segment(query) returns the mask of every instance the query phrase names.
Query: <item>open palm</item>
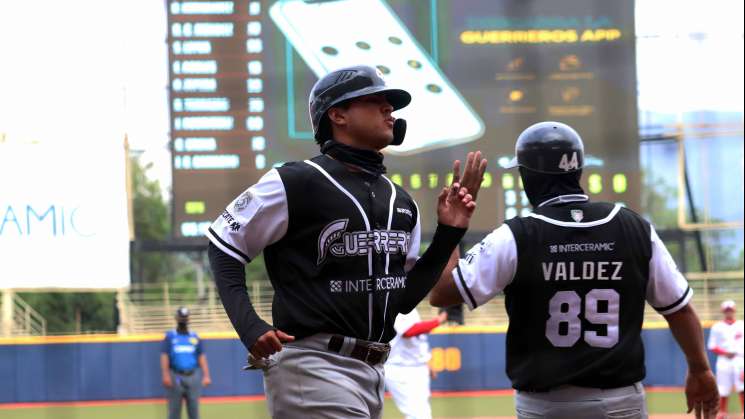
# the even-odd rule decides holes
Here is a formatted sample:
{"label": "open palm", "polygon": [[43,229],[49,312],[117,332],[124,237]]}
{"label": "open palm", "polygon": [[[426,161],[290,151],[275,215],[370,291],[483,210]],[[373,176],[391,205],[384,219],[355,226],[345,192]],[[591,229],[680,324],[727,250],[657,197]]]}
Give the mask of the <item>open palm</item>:
{"label": "open palm", "polygon": [[477,196],[483,181],[486,168],[488,163],[486,159],[482,157],[482,153],[479,151],[474,152],[468,152],[464,167],[464,171],[461,177],[460,170],[461,162],[458,160],[454,161],[453,166],[453,183],[457,183],[462,187],[466,188],[471,195],[474,201],[477,199]]}
{"label": "open palm", "polygon": [[487,160],[482,158],[481,152],[468,152],[462,177],[460,171],[462,163],[458,160],[453,161],[453,181],[449,188],[444,188],[438,198],[438,223],[456,227],[467,228],[476,206],[475,200],[482,183],[487,163]]}
{"label": "open palm", "polygon": [[438,205],[437,209],[438,217],[438,223],[461,228],[467,228],[471,217],[476,207],[476,203],[466,188],[461,187],[459,184],[455,183],[449,188],[443,188],[438,198]]}

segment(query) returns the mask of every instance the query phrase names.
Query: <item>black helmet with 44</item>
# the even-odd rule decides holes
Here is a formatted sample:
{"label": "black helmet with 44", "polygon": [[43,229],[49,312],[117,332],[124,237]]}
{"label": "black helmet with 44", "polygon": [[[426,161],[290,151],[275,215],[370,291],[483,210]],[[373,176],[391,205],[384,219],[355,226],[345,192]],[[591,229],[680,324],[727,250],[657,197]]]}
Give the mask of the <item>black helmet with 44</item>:
{"label": "black helmet with 44", "polygon": [[515,151],[516,155],[507,167],[515,167],[520,166],[532,171],[548,174],[562,174],[580,170],[584,165],[584,147],[581,137],[572,127],[559,122],[548,121],[535,124],[524,130],[517,139]]}

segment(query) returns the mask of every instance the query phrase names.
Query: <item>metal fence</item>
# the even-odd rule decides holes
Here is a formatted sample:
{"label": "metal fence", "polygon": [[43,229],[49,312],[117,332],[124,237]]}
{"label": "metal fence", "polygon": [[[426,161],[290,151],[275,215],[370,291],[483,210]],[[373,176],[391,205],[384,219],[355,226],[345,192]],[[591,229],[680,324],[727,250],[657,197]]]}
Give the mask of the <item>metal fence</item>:
{"label": "metal fence", "polygon": [[46,335],[47,331],[46,321],[43,317],[21,298],[16,294],[7,290],[2,293],[2,298],[0,298],[0,335],[9,336],[25,336]]}
{"label": "metal fence", "polygon": [[[209,283],[202,295],[198,294],[197,286],[189,284],[178,286],[165,283],[156,285],[138,285],[119,295],[120,311],[124,312],[122,316],[121,333],[159,333],[174,327],[174,312],[180,306],[188,306],[191,311],[191,328],[198,332],[224,332],[233,330],[225,313],[213,284]],[[722,301],[728,299],[736,300],[738,306],[743,307],[743,283],[742,272],[739,276],[728,273],[719,274],[689,274],[689,281],[694,293],[692,302],[702,320],[716,320],[720,318],[719,306]],[[504,296],[500,295],[474,311],[464,310],[465,325],[478,326],[507,326],[508,320],[504,305]],[[270,284],[266,281],[258,281],[251,284],[248,291],[252,302],[258,314],[267,322],[272,322],[271,306],[274,293]],[[426,299],[417,307],[423,319],[434,317],[439,309],[430,306]],[[654,322],[665,320],[648,305],[645,312],[645,322]]]}

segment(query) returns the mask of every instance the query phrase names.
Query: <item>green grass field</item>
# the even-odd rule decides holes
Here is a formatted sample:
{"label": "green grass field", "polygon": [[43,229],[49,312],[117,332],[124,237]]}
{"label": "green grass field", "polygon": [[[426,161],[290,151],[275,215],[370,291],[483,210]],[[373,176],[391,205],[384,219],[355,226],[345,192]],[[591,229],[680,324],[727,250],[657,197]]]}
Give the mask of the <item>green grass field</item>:
{"label": "green grass field", "polygon": [[[4,419],[161,419],[166,416],[165,403],[153,403],[151,404],[130,404],[84,407],[73,406],[57,407],[37,407],[6,409],[0,408],[0,416]],[[514,415],[512,396],[482,396],[480,397],[437,397],[432,399],[434,418],[483,418]],[[237,401],[222,403],[203,403],[201,407],[201,419],[269,419],[264,401]],[[685,404],[682,392],[652,392],[647,394],[650,414],[683,414]],[[397,410],[391,399],[386,399],[384,418],[390,419],[403,417]],[[739,405],[735,396],[730,399],[730,412],[739,412]],[[742,417],[736,414],[729,417]],[[184,411],[183,417],[187,418]]]}

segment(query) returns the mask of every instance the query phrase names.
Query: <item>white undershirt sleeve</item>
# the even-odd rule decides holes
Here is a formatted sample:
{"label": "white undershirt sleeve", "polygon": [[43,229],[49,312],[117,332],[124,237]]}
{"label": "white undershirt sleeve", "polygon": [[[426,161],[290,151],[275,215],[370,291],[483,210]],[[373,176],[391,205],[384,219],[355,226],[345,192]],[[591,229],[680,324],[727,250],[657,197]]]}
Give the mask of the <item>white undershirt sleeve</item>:
{"label": "white undershirt sleeve", "polygon": [[398,314],[394,322],[394,328],[397,334],[398,335],[402,335],[413,326],[422,320],[416,309],[413,309],[412,311],[406,314]]}
{"label": "white undershirt sleeve", "polygon": [[452,274],[455,283],[463,299],[471,310],[487,302],[511,283],[515,275],[517,267],[517,249],[515,240],[512,232],[507,225],[502,225],[484,238],[480,243],[472,248],[459,262]]}
{"label": "white undershirt sleeve", "polygon": [[653,227],[651,228],[652,256],[649,267],[649,277],[646,294],[646,300],[652,307],[662,315],[669,315],[679,310],[687,305],[693,294],[688,282],[680,272],[673,259]]}
{"label": "white undershirt sleeve", "polygon": [[250,187],[234,200],[216,220],[211,226],[206,234],[210,241],[224,252],[243,263],[247,263],[256,256],[266,247],[280,240],[286,234],[289,216],[285,189],[279,174],[275,168],[268,172],[254,185]]}

